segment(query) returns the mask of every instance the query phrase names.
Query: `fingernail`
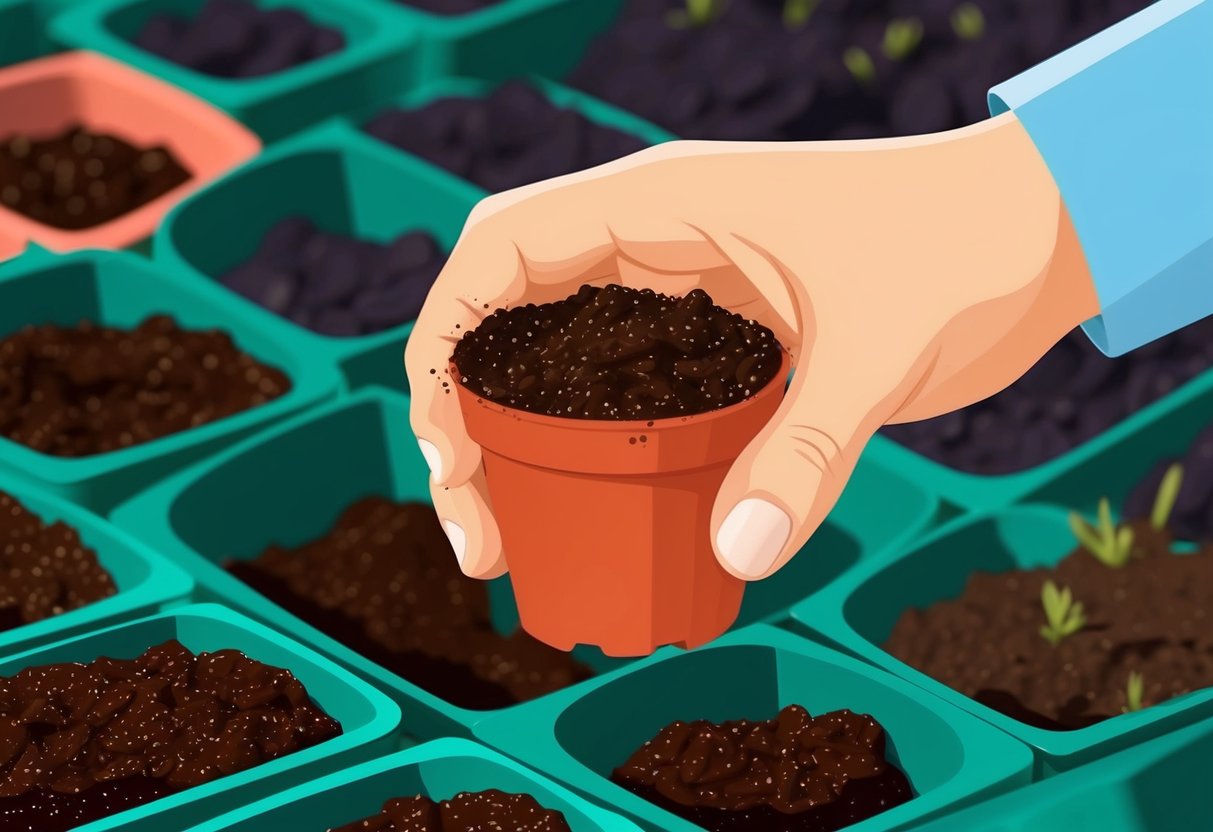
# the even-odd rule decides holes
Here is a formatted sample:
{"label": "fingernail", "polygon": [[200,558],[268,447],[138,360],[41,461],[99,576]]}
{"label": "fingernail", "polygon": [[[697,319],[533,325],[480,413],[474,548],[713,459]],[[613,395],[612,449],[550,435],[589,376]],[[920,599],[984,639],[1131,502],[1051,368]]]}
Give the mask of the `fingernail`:
{"label": "fingernail", "polygon": [[440,452],[435,445],[427,440],[418,438],[418,442],[421,452],[434,480],[441,481],[442,477],[442,461]]}
{"label": "fingernail", "polygon": [[462,528],[457,524],[449,520],[443,520],[442,525],[451,545],[458,562],[461,568],[466,552],[466,534]]}
{"label": "fingernail", "polygon": [[747,578],[758,578],[769,570],[786,544],[791,531],[791,519],[783,510],[768,501],[756,498],[748,498],[739,502],[726,517],[717,534],[717,549],[721,556],[736,573]]}

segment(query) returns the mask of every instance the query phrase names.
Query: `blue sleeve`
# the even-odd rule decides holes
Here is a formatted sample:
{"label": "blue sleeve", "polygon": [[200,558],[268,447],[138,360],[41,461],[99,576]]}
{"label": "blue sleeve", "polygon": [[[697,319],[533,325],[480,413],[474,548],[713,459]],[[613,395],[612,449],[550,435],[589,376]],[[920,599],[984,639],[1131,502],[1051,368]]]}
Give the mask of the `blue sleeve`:
{"label": "blue sleeve", "polygon": [[1101,315],[1084,324],[1085,331],[1103,352],[1117,356],[1213,313],[1213,0],[1160,0],[1148,8],[989,91],[990,110],[995,115],[1012,109],[1031,137],[1053,175],[1070,214],[1089,265],[1101,305]]}

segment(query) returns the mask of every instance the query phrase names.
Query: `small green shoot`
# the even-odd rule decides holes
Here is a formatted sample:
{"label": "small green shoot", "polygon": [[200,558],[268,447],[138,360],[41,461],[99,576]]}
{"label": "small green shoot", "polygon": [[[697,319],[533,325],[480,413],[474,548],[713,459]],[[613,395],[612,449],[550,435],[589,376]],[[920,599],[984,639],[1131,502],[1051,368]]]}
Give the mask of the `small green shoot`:
{"label": "small green shoot", "polygon": [[984,34],[985,28],[984,16],[980,8],[975,3],[967,2],[956,7],[951,14],[950,21],[953,29],[959,38],[966,40],[977,40]]}
{"label": "small green shoot", "polygon": [[852,46],[843,53],[843,61],[850,74],[861,84],[866,85],[875,81],[876,73],[875,65],[870,55],[863,48]]}
{"label": "small green shoot", "polygon": [[1076,512],[1070,514],[1071,529],[1081,545],[1089,551],[1102,563],[1113,568],[1123,567],[1131,556],[1135,537],[1132,528],[1125,526],[1118,527],[1112,520],[1109,501],[1104,497],[1099,504],[1099,513],[1097,525],[1093,526],[1088,523]]}
{"label": "small green shoot", "polygon": [[1067,587],[1061,590],[1050,580],[1043,585],[1041,599],[1047,623],[1040,628],[1040,634],[1054,646],[1058,645],[1062,640],[1082,629],[1086,622],[1082,604],[1073,600],[1071,590]]}
{"label": "small green shoot", "polygon": [[706,26],[715,20],[723,9],[725,0],[685,0],[685,8],[670,10],[666,17],[667,24],[673,28],[685,28]]}
{"label": "small green shoot", "polygon": [[1122,713],[1126,713],[1135,712],[1141,710],[1143,706],[1144,686],[1144,676],[1139,672],[1135,671],[1131,671],[1128,678],[1125,694],[1126,694],[1126,706],[1122,709]]}
{"label": "small green shoot", "polygon": [[785,0],[782,13],[782,18],[784,26],[789,29],[798,29],[806,25],[817,7],[819,0]]}
{"label": "small green shoot", "polygon": [[882,52],[891,60],[897,61],[905,59],[911,55],[921,42],[923,34],[923,26],[920,20],[912,18],[890,20],[886,28],[882,44]]}
{"label": "small green shoot", "polygon": [[1177,499],[1183,481],[1183,469],[1181,464],[1175,463],[1167,469],[1160,483],[1153,506],[1150,520],[1152,527],[1156,530],[1161,531],[1166,528]]}

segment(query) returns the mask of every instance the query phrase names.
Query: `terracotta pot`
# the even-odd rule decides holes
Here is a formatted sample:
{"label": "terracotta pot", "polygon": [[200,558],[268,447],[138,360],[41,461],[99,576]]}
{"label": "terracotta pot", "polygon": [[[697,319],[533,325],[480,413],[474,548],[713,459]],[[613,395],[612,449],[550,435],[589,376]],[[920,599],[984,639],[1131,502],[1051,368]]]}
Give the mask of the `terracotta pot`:
{"label": "terracotta pot", "polygon": [[723,633],[737,617],[745,583],[724,571],[715,558],[709,527],[714,500],[732,462],[773,416],[782,399],[789,363],[786,353],[779,374],[754,396],[738,404],[704,414],[645,422],[571,419],[534,414],[481,399],[458,383],[459,372],[451,369],[469,436],[481,446],[490,501],[499,527],[524,630],[541,641],[566,651],[578,644],[597,645],[609,656],[645,656],[664,644],[695,647]]}

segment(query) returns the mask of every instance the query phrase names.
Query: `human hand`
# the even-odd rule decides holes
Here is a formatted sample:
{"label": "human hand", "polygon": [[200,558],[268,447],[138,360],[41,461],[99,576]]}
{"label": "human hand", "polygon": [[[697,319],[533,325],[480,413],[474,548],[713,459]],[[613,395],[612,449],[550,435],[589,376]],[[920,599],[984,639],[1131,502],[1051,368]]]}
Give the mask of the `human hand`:
{"label": "human hand", "polygon": [[404,356],[413,399],[411,421],[432,472],[433,500],[466,574],[494,578],[508,568],[486,493],[480,450],[468,437],[446,372],[454,342],[496,307],[562,300],[584,283],[644,286],[673,296],[704,288],[717,304],[769,326],[792,356],[795,375],[778,413],[736,461],[717,495],[711,535],[722,567],[743,580],[761,579],[780,569],[815,531],[838,499],[867,441],[883,424],[928,418],[971,404],[1010,385],[1071,328],[1099,312],[1095,290],[1057,188],[1025,131],[1010,113],[961,130],[907,139],[812,143],[672,142],[594,169],[489,197],[476,208],[416,323]]}

